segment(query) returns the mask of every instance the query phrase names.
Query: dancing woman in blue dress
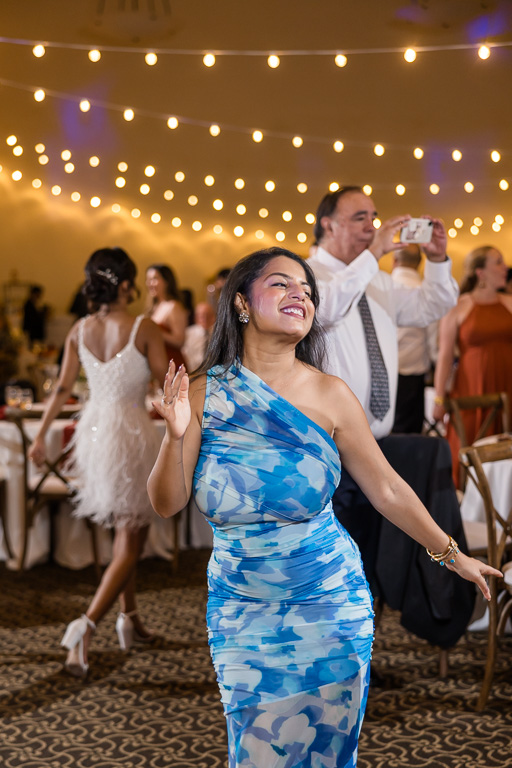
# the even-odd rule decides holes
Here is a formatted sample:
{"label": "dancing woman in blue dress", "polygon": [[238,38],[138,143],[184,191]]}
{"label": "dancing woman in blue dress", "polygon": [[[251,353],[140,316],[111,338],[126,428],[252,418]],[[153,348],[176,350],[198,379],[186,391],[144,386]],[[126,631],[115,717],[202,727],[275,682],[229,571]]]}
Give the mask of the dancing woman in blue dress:
{"label": "dancing woman in blue dress", "polygon": [[322,334],[314,316],[318,300],[314,277],[307,263],[289,251],[275,248],[249,255],[233,268],[222,291],[216,324],[203,367],[190,383],[184,368],[169,367],[162,400],[154,405],[166,421],[166,435],[147,487],[155,510],[163,517],[173,516],[186,505],[191,494],[214,530],[214,546],[208,569],[209,593],[207,615],[209,641],[227,722],[230,768],[348,768],[356,765],[358,739],[366,704],[373,633],[372,605],[357,546],[334,516],[330,499],[340,479],[340,460],[379,511],[431,551],[449,558],[448,568],[479,585],[485,597],[490,597],[484,575],[499,572],[459,552],[451,538],[438,527],[414,493],[387,463],[374,440],[358,400],[341,380],[321,372]]}

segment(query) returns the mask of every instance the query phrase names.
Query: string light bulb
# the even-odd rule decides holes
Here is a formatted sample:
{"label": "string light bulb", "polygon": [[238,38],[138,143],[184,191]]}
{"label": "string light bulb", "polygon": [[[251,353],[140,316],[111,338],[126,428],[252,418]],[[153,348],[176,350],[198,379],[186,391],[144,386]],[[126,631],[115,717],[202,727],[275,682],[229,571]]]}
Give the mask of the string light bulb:
{"label": "string light bulb", "polygon": [[213,228],[213,232],[217,235],[218,235],[222,234],[223,230],[222,226],[218,224],[215,224]]}
{"label": "string light bulb", "polygon": [[74,164],[70,162],[69,162],[64,165],[64,171],[69,174],[74,172],[75,168]]}
{"label": "string light bulb", "polygon": [[91,207],[96,208],[100,206],[101,204],[101,198],[98,196],[94,196],[90,199],[90,203]]}
{"label": "string light bulb", "polygon": [[44,45],[40,44],[33,46],[32,52],[33,54],[36,58],[40,58],[44,56],[46,52]]}
{"label": "string light bulb", "polygon": [[483,224],[483,220],[479,217],[475,217],[473,221],[473,224],[479,227],[481,227]]}
{"label": "string light bulb", "polygon": [[478,51],[478,55],[480,59],[485,60],[489,58],[491,53],[490,49],[487,45],[483,45],[479,47]]}
{"label": "string light bulb", "polygon": [[401,184],[398,184],[395,189],[397,195],[402,196],[405,194],[406,190],[405,186]]}
{"label": "string light bulb", "polygon": [[264,208],[260,208],[258,212],[259,217],[262,218],[267,218],[269,214],[269,213],[268,209]]}
{"label": "string light bulb", "polygon": [[205,185],[210,187],[214,185],[215,183],[215,178],[210,174],[206,176],[205,175],[204,182]]}
{"label": "string light bulb", "polygon": [[145,184],[140,185],[139,190],[142,195],[146,195],[149,194],[150,190],[150,186],[148,184],[144,183]]}
{"label": "string light bulb", "polygon": [[237,237],[241,237],[244,233],[244,228],[241,226],[235,226],[233,230],[234,235]]}
{"label": "string light bulb", "polygon": [[346,66],[348,61],[346,56],[343,54],[337,54],[334,59],[336,67],[342,68]]}
{"label": "string light bulb", "polygon": [[255,232],[255,237],[258,239],[263,239],[265,235],[263,230],[259,229]]}
{"label": "string light bulb", "polygon": [[120,176],[115,179],[115,184],[117,188],[123,188],[126,184],[126,180],[124,177]]}
{"label": "string light bulb", "polygon": [[187,201],[190,206],[194,206],[198,204],[198,197],[195,195],[190,195],[187,200]]}
{"label": "string light bulb", "polygon": [[411,48],[409,48],[405,50],[404,55],[404,60],[409,63],[411,63],[415,61],[417,57],[416,51]]}
{"label": "string light bulb", "polygon": [[46,96],[45,91],[42,89],[37,89],[34,94],[34,98],[36,102],[43,102]]}
{"label": "string light bulb", "polygon": [[275,236],[276,240],[280,242],[284,241],[286,237],[285,233],[282,231],[278,231]]}
{"label": "string light bulb", "polygon": [[309,224],[314,224],[315,222],[315,215],[312,213],[307,213],[305,216],[305,221]]}
{"label": "string light bulb", "polygon": [[503,191],[507,191],[509,188],[509,182],[505,179],[501,179],[499,183],[499,188]]}
{"label": "string light bulb", "polygon": [[90,110],[91,106],[90,102],[86,99],[82,99],[79,104],[79,108],[82,112],[86,113]]}
{"label": "string light bulb", "polygon": [[128,108],[124,110],[123,115],[124,119],[129,122],[133,120],[134,118],[134,110],[130,108]]}
{"label": "string light bulb", "polygon": [[216,124],[212,124],[209,129],[209,132],[212,137],[216,137],[220,134],[221,130],[219,126]]}
{"label": "string light bulb", "polygon": [[263,138],[263,134],[261,130],[254,130],[252,134],[252,138],[254,142],[259,143],[261,142]]}
{"label": "string light bulb", "polygon": [[179,122],[177,118],[173,116],[170,116],[167,121],[167,125],[169,129],[173,130],[177,128],[179,124]]}
{"label": "string light bulb", "polygon": [[471,193],[474,191],[474,187],[473,183],[468,181],[464,185],[464,190],[468,193],[470,194]]}
{"label": "string light bulb", "polygon": [[244,204],[240,204],[236,206],[236,213],[239,215],[245,215],[246,211],[247,210],[245,205]]}
{"label": "string light bulb", "polygon": [[145,167],[144,171],[144,175],[147,177],[151,177],[155,175],[156,170],[154,166],[150,165],[149,165]]}
{"label": "string light bulb", "polygon": [[454,221],[454,226],[458,229],[462,228],[463,226],[463,220],[460,218],[456,218]]}
{"label": "string light bulb", "polygon": [[145,63],[149,66],[153,66],[157,63],[158,59],[157,55],[153,52],[148,52],[145,56]]}
{"label": "string light bulb", "polygon": [[61,195],[62,189],[59,185],[54,185],[51,187],[51,191],[52,195],[57,196]]}
{"label": "string light bulb", "polygon": [[207,67],[209,68],[214,66],[216,61],[215,55],[211,53],[208,53],[203,56],[203,64]]}
{"label": "string light bulb", "polygon": [[303,139],[299,136],[294,136],[292,140],[292,145],[296,148],[300,148],[303,144]]}
{"label": "string light bulb", "polygon": [[304,243],[307,241],[307,234],[303,232],[301,232],[297,234],[297,238],[298,242],[303,244]]}
{"label": "string light bulb", "polygon": [[384,146],[380,144],[376,144],[373,150],[375,155],[380,157],[384,155],[385,151],[385,150]]}
{"label": "string light bulb", "polygon": [[[8,145],[9,146],[13,146],[17,144],[17,137],[14,135],[10,135],[6,140],[6,142]],[[44,144],[43,147],[42,151],[44,151]],[[36,150],[37,152],[37,148],[36,146]]]}
{"label": "string light bulb", "polygon": [[72,154],[70,150],[63,150],[61,153],[61,159],[64,161],[69,161],[71,158]]}
{"label": "string light bulb", "polygon": [[499,225],[503,225],[504,223],[504,218],[502,215],[498,214],[495,216],[495,220]]}
{"label": "string light bulb", "polygon": [[91,156],[89,159],[89,163],[91,167],[98,167],[100,163],[100,161],[99,157],[95,156]]}
{"label": "string light bulb", "polygon": [[239,190],[243,189],[245,187],[245,183],[244,179],[240,178],[237,178],[234,183],[235,188]]}
{"label": "string light bulb", "polygon": [[175,173],[175,180],[179,183],[183,182],[185,179],[185,173],[181,171],[179,171]]}
{"label": "string light bulb", "polygon": [[439,193],[440,189],[439,185],[438,185],[434,183],[429,186],[429,191],[432,195],[436,195]]}
{"label": "string light bulb", "polygon": [[307,184],[303,182],[302,182],[297,185],[297,191],[302,194],[306,193],[308,188]]}
{"label": "string light bulb", "polygon": [[118,163],[118,170],[122,173],[126,172],[128,169],[128,165],[126,162],[122,161]]}
{"label": "string light bulb", "polygon": [[215,199],[212,204],[213,208],[218,211],[222,210],[224,206],[224,204],[222,200],[220,199]]}
{"label": "string light bulb", "polygon": [[178,217],[173,217],[172,221],[171,219],[171,224],[174,228],[178,228],[181,226],[182,222],[180,218]]}
{"label": "string light bulb", "polygon": [[332,192],[336,192],[340,187],[339,183],[335,182],[331,182],[329,185],[329,190]]}
{"label": "string light bulb", "polygon": [[289,222],[291,221],[293,217],[291,212],[287,210],[282,213],[282,219],[287,222]]}
{"label": "string light bulb", "polygon": [[[36,153],[40,154],[44,152],[45,150],[45,145],[41,143],[39,143],[35,145],[34,150],[35,148]],[[16,137],[14,137],[15,139],[14,143],[16,143]],[[9,139],[8,142],[6,143],[9,143]]]}
{"label": "string light bulb", "polygon": [[344,143],[340,140],[336,140],[333,144],[333,148],[335,152],[340,153],[343,151],[344,147]]}
{"label": "string light bulb", "polygon": [[459,162],[462,158],[462,153],[460,150],[456,149],[452,151],[452,158],[455,162]]}
{"label": "string light bulb", "polygon": [[269,55],[267,59],[267,63],[269,67],[274,69],[278,68],[280,64],[280,60],[279,56],[275,55]]}
{"label": "string light bulb", "polygon": [[16,145],[13,149],[12,151],[14,156],[18,157],[22,155],[23,153],[23,149],[20,145]]}
{"label": "string light bulb", "polygon": [[362,187],[364,195],[370,196],[372,194],[373,190],[372,186],[367,184]]}
{"label": "string light bulb", "polygon": [[499,151],[495,150],[492,150],[490,154],[491,160],[496,163],[498,163],[501,159],[501,155]]}
{"label": "string light bulb", "polygon": [[88,57],[91,62],[96,63],[100,61],[101,57],[101,52],[97,49],[93,49],[88,52]]}
{"label": "string light bulb", "polygon": [[174,197],[174,193],[172,190],[168,189],[164,191],[163,196],[166,201],[169,201],[173,199]]}
{"label": "string light bulb", "polygon": [[418,147],[416,147],[413,151],[413,156],[417,159],[422,159],[424,155],[424,151],[422,148]]}
{"label": "string light bulb", "polygon": [[270,180],[268,180],[265,184],[265,190],[268,192],[273,192],[275,189],[276,185],[274,181]]}

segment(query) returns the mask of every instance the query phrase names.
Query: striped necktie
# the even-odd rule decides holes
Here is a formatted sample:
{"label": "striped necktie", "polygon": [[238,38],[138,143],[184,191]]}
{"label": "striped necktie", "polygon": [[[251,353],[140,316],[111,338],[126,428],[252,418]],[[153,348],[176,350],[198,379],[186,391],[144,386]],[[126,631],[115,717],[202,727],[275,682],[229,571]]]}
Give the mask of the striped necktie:
{"label": "striped necktie", "polygon": [[370,366],[371,379],[370,402],[370,410],[376,419],[382,421],[389,410],[390,406],[389,385],[388,373],[384,362],[380,346],[377,337],[368,302],[365,294],[363,294],[358,304],[358,308],[362,320]]}

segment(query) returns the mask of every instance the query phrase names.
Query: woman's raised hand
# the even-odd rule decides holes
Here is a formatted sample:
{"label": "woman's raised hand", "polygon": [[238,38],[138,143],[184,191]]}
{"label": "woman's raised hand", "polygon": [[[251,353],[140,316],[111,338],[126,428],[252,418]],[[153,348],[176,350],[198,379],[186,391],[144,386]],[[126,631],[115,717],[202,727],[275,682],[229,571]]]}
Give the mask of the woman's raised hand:
{"label": "woman's raised hand", "polygon": [[176,372],[175,362],[171,359],[168,371],[165,377],[162,399],[152,403],[154,408],[166,422],[168,434],[174,439],[178,440],[183,437],[190,422],[191,416],[191,409],[188,395],[189,385],[189,378],[184,365],[180,366]]}

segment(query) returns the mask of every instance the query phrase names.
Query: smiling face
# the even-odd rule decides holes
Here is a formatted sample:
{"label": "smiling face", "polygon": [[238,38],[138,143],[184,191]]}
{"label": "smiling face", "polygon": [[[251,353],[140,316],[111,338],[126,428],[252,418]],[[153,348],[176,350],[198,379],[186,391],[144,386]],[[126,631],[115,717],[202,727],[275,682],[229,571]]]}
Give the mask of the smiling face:
{"label": "smiling face", "polygon": [[307,280],[306,272],[300,263],[283,255],[274,258],[267,262],[258,278],[253,282],[248,297],[238,294],[234,305],[239,314],[244,309],[249,315],[249,322],[246,331],[279,335],[299,341],[309,333],[313,320],[315,311],[313,302],[311,298],[312,290]]}
{"label": "smiling face", "polygon": [[502,255],[497,249],[492,248],[487,253],[484,268],[475,270],[479,280],[486,284],[491,288],[497,290],[506,286],[507,268]]}
{"label": "smiling face", "polygon": [[159,301],[165,300],[166,296],[166,282],[158,270],[151,268],[149,268],[146,273],[146,286],[148,293],[154,300]]}

